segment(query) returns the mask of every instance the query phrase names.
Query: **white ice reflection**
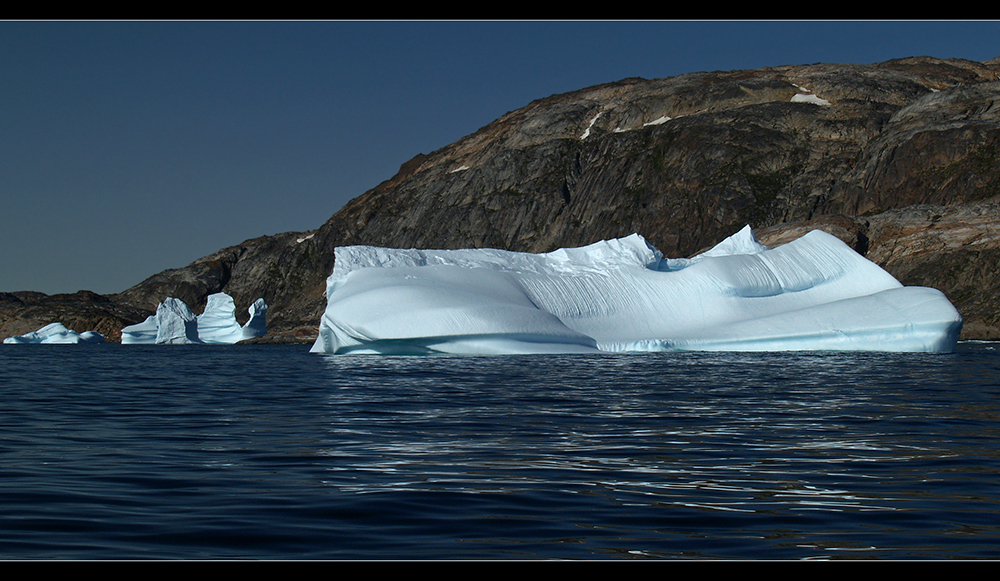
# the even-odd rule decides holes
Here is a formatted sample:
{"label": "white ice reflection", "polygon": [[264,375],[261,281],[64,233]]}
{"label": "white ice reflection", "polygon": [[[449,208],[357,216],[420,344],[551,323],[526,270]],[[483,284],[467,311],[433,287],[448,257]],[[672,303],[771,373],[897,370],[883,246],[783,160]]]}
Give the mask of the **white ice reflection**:
{"label": "white ice reflection", "polygon": [[328,432],[337,443],[329,448],[326,485],[357,494],[408,491],[477,494],[514,494],[601,495],[622,506],[675,507],[700,511],[797,514],[820,512],[904,511],[912,500],[907,494],[886,497],[883,484],[918,487],[922,475],[912,466],[941,457],[942,449],[917,437],[901,438],[890,418],[906,416],[897,409],[886,410],[884,393],[865,383],[869,371],[885,364],[892,356],[817,354],[776,354],[460,357],[323,357],[331,373]]}

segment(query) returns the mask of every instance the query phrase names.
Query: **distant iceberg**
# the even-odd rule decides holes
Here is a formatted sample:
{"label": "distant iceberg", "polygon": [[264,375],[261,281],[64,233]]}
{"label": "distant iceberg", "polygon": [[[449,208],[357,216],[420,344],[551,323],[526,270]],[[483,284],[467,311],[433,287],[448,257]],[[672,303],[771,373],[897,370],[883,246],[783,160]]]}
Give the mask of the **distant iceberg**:
{"label": "distant iceberg", "polygon": [[837,350],[944,352],[953,350],[963,323],[960,315],[940,290],[905,286],[832,235],[816,230],[790,243],[770,249],[757,241],[749,226],[708,251],[691,259],[668,259],[638,235],[542,254],[518,253],[491,249],[425,250],[349,246],[335,249],[335,267],[327,282],[327,304],[312,352],[405,354],[438,353],[470,354],[700,350],[758,351]]}
{"label": "distant iceberg", "polygon": [[266,303],[262,298],[258,298],[254,303],[252,303],[248,310],[250,317],[247,323],[241,329],[241,339],[247,339],[267,335],[266,319],[267,307]]}
{"label": "distant iceberg", "polygon": [[203,314],[197,317],[197,336],[202,342],[214,344],[233,344],[241,340],[264,335],[266,334],[266,304],[263,299],[258,299],[249,307],[250,319],[245,326],[240,326],[235,317],[235,304],[233,298],[225,293],[218,293],[209,296]]}
{"label": "distant iceberg", "polygon": [[45,326],[38,330],[27,334],[4,339],[3,343],[8,344],[67,344],[90,343],[102,343],[106,340],[102,334],[92,331],[78,333],[65,327],[62,323],[55,322]]}
{"label": "distant iceberg", "polygon": [[225,293],[216,293],[208,297],[206,307],[202,315],[195,315],[183,301],[175,298],[167,298],[158,306],[156,314],[147,318],[144,322],[122,328],[122,344],[233,344],[241,340],[267,334],[266,323],[266,313],[267,307],[263,299],[258,299],[250,306],[250,320],[242,328],[235,318],[235,304],[233,298]]}
{"label": "distant iceberg", "polygon": [[155,318],[157,332],[155,344],[182,344],[201,343],[198,333],[197,318],[184,302],[175,298],[166,298],[158,307]]}

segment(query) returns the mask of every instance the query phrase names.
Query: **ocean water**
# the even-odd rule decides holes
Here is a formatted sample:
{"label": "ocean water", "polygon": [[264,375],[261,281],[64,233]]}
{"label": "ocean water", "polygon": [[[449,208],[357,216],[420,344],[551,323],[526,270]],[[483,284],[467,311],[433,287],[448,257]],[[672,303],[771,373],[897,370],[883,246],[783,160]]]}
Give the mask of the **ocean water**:
{"label": "ocean water", "polygon": [[527,559],[830,559],[1000,559],[1000,345],[962,342],[953,354],[815,353],[685,353],[558,356],[434,357],[333,356],[308,353],[308,346],[17,345],[0,347],[0,559]]}

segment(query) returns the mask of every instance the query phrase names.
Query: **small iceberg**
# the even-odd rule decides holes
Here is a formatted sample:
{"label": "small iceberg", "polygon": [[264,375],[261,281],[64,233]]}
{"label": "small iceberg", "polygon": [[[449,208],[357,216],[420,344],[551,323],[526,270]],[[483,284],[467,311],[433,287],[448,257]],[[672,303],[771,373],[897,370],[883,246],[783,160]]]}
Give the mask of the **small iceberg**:
{"label": "small iceberg", "polygon": [[249,321],[241,328],[241,339],[248,339],[263,336],[267,334],[266,320],[267,306],[265,302],[262,298],[258,298],[250,307],[248,310],[250,317]]}
{"label": "small iceberg", "polygon": [[4,339],[3,344],[68,344],[91,343],[105,343],[104,335],[93,331],[78,333],[65,327],[62,323],[55,322],[45,326],[38,330],[27,334]]}

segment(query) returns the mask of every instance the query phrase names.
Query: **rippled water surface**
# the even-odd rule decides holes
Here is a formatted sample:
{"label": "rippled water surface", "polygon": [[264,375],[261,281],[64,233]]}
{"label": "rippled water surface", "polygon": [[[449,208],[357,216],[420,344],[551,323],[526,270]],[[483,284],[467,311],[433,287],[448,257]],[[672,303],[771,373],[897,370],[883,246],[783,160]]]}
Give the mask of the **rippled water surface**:
{"label": "rippled water surface", "polygon": [[17,345],[0,347],[0,559],[998,559],[1000,547],[1000,346],[963,343],[955,354],[699,353],[557,356],[440,357],[331,356],[308,353],[308,346]]}

